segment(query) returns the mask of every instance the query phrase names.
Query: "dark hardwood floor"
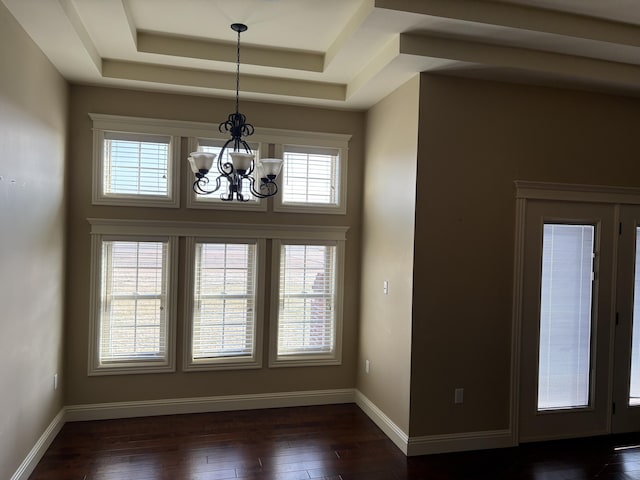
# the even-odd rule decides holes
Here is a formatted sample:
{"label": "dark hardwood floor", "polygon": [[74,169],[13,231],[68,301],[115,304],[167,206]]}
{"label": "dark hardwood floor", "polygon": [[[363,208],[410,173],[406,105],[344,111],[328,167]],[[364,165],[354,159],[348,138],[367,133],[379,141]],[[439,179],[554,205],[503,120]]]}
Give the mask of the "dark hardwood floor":
{"label": "dark hardwood floor", "polygon": [[528,479],[545,480],[594,479],[618,480],[640,479],[640,448],[615,451],[613,447],[640,444],[640,434],[528,444],[515,448],[423,456],[406,458],[395,446],[354,404],[183,415],[69,423],[65,425],[32,474],[29,480],[174,480],[274,479],[290,480],[313,479],[350,480]]}

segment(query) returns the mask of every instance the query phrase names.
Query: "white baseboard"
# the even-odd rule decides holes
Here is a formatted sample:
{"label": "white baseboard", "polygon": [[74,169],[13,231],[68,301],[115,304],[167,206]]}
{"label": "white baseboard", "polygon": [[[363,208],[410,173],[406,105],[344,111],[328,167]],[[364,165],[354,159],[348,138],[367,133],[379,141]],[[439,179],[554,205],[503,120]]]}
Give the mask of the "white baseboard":
{"label": "white baseboard", "polygon": [[65,422],[65,409],[64,406],[54,418],[23,461],[10,480],[27,480],[63,426]]}
{"label": "white baseboard", "polygon": [[357,389],[355,392],[355,402],[358,406],[391,440],[405,455],[407,455],[408,449],[409,439],[408,435],[385,414],[372,402]]}
{"label": "white baseboard", "polygon": [[353,389],[307,391],[207,397],[167,399],[161,400],[140,401],[79,405],[71,405],[66,407],[66,421],[78,421],[112,419],[163,415],[257,409],[347,403],[353,403],[355,394]]}
{"label": "white baseboard", "polygon": [[448,434],[413,437],[409,438],[407,453],[408,456],[455,452],[474,450],[479,450],[510,447],[514,446],[512,435],[510,430],[506,429],[504,430],[469,432],[454,434]]}
{"label": "white baseboard", "polygon": [[406,456],[412,456],[441,453],[511,447],[515,445],[510,430],[485,431],[415,437],[410,437],[388,417],[372,402],[360,392],[356,390],[355,395],[355,402],[369,417],[396,445]]}
{"label": "white baseboard", "polygon": [[509,447],[515,445],[510,430],[489,431],[415,437],[410,437],[372,402],[356,389],[339,389],[337,390],[324,390],[210,397],[185,398],[158,400],[76,405],[65,406],[56,416],[41,436],[10,480],[27,480],[65,422],[126,418],[177,414],[275,408],[348,403],[356,403],[363,411],[390,439],[405,455],[410,456],[459,451]]}

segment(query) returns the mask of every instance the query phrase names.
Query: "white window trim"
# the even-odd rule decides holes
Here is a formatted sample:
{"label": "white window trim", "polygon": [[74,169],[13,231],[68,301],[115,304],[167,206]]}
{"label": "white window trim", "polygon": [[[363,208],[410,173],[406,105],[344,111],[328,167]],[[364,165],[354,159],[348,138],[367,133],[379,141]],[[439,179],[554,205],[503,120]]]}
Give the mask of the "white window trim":
{"label": "white window trim", "polygon": [[[153,119],[130,117],[125,117],[88,113],[93,122],[93,163],[92,186],[92,204],[97,205],[132,206],[174,208],[179,208],[180,166],[179,162],[181,151],[181,137],[175,133],[175,122]],[[104,139],[106,131],[130,134],[143,134],[163,135],[171,138],[169,151],[168,174],[168,196],[114,195],[105,195],[103,181],[104,157]]]}
{"label": "white window trim", "polygon": [[[264,275],[266,244],[266,239],[215,237],[204,237],[186,237],[185,274],[185,297],[183,364],[182,370],[186,372],[199,371],[243,369],[256,369],[262,367],[263,346],[264,290]],[[195,243],[200,241],[226,243],[235,242],[241,243],[255,240],[256,245],[256,269],[255,276],[256,280],[254,326],[254,341],[253,356],[237,358],[231,357],[223,357],[215,359],[199,360],[194,361],[192,356],[193,310],[193,305],[191,300],[193,296],[195,263]]]}
{"label": "white window trim", "polygon": [[516,199],[539,200],[553,200],[577,202],[615,203],[636,205],[640,204],[640,188],[636,187],[630,187],[595,185],[570,184],[516,180],[514,182],[516,189]]}
{"label": "white window trim", "polygon": [[[269,368],[327,365],[341,365],[342,361],[343,300],[344,282],[345,243],[344,238],[323,241],[319,240],[285,238],[274,240],[272,244],[271,277],[271,299],[269,357]],[[336,245],[335,290],[336,294],[335,303],[335,351],[327,354],[310,354],[288,355],[284,358],[279,358],[277,353],[278,339],[279,296],[280,274],[280,256],[282,244],[327,245]]]}
{"label": "white window trim", "polygon": [[[187,208],[198,209],[231,210],[254,211],[267,211],[267,203],[266,199],[259,199],[255,202],[252,201],[246,202],[233,201],[197,200],[197,196],[193,189],[194,176],[189,168],[189,180],[187,190],[188,191],[186,204]],[[198,138],[205,138],[208,140],[217,140],[226,141],[228,138],[209,137],[189,137],[188,144],[190,153],[196,151],[198,147]],[[258,142],[252,137],[246,139],[249,144],[258,144],[259,157],[264,158],[266,153],[266,143]],[[223,178],[220,189],[216,192],[208,195],[219,199],[220,194],[227,192],[227,183]],[[217,163],[217,157],[214,163],[214,168],[211,172],[210,179],[213,183],[218,175],[215,166]]]}
{"label": "white window trim", "polygon": [[[271,202],[275,212],[334,214],[345,214],[347,199],[348,144],[352,136],[348,134],[303,131],[255,127],[256,133],[246,139],[251,143],[259,143],[261,157],[265,158],[269,156],[266,149],[269,144],[275,145],[274,155],[282,157],[283,145],[336,148],[340,152],[339,161],[339,197],[337,205],[314,204],[282,204],[280,194],[272,197],[273,202],[266,198],[255,204],[248,204],[236,202],[196,202],[192,189],[194,177],[190,169],[185,169],[186,158],[181,158],[181,137],[189,137],[189,151],[193,150],[198,138],[214,139],[220,138],[225,140],[229,137],[218,136],[219,124],[210,123],[122,116],[93,113],[89,113],[94,129],[92,195],[93,204],[102,205],[141,206],[178,208],[181,188],[180,173],[183,168],[188,172],[188,181],[183,184],[188,185],[187,208],[202,208],[256,211],[266,211]],[[171,199],[142,198],[135,196],[116,198],[102,196],[103,138],[102,131],[164,135],[172,137],[171,177],[169,187]]]}
{"label": "white window trim", "polygon": [[113,235],[144,235],[148,236],[207,237],[226,239],[256,238],[261,239],[313,240],[319,241],[326,240],[345,240],[349,227],[345,226],[291,225],[247,224],[173,221],[157,220],[88,218],[92,234]]}
{"label": "white window trim", "polygon": [[[176,293],[178,256],[177,243],[177,237],[170,236],[142,235],[123,235],[116,232],[109,234],[101,234],[92,231],[90,297],[89,346],[88,376],[131,374],[141,374],[161,372],[175,372],[175,330],[177,297]],[[124,362],[101,364],[99,343],[100,339],[100,304],[102,253],[102,240],[150,241],[168,241],[168,282],[167,297],[169,305],[166,306],[167,312],[167,353],[165,359],[153,361],[145,360],[135,360]]]}
{"label": "white window trim", "polygon": [[[342,357],[342,334],[344,258],[345,241],[349,226],[283,225],[247,224],[120,219],[88,218],[92,233],[91,286],[90,295],[91,313],[89,347],[89,375],[123,374],[132,373],[148,373],[154,371],[175,371],[175,308],[178,256],[177,247],[179,237],[207,238],[219,240],[256,239],[265,241],[271,238],[275,252],[277,240],[296,241],[310,244],[334,241],[338,246],[336,254],[336,341],[335,358],[310,359],[306,357],[300,360],[277,360],[275,356],[277,345],[277,330],[273,331],[273,326],[277,324],[278,283],[271,285],[271,329],[270,347],[273,357],[269,363],[270,367],[317,365],[340,365]],[[142,367],[125,369],[121,367],[112,371],[103,368],[95,370],[98,348],[96,341],[99,301],[100,264],[101,258],[100,246],[103,236],[120,236],[128,238],[147,238],[170,237],[170,292],[173,308],[168,326],[168,353],[170,366],[165,370],[150,369]],[[266,248],[261,251],[259,246],[258,255],[259,283],[257,295],[264,297]],[[263,341],[256,337],[256,359],[261,362]],[[257,322],[256,329],[263,329],[265,315],[263,310],[256,315]],[[191,337],[185,333],[183,348],[184,355],[190,355],[190,348],[187,344]],[[279,262],[272,271],[279,281]],[[184,281],[193,282],[192,275],[187,272]],[[187,361],[183,363],[183,370],[190,371]],[[261,300],[258,308],[263,309],[264,301]],[[247,364],[236,368],[250,368]],[[277,321],[272,320],[275,313]],[[279,245],[277,251],[279,257]],[[264,334],[261,330],[262,339]]]}

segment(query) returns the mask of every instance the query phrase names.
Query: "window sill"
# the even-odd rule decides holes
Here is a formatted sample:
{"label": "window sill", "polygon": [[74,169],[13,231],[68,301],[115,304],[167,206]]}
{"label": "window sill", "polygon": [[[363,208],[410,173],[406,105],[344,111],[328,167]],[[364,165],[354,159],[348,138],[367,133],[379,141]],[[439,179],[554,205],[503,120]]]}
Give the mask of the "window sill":
{"label": "window sill", "polygon": [[132,362],[124,364],[109,364],[101,366],[95,366],[89,369],[88,376],[124,375],[135,374],[164,373],[172,373],[176,371],[175,366],[164,363],[160,364],[155,364],[145,363],[135,364]]}
{"label": "window sill", "polygon": [[296,367],[325,366],[336,366],[342,364],[341,359],[333,357],[330,358],[324,357],[305,358],[300,356],[291,357],[291,358],[270,359],[269,368]]}
{"label": "window sill", "polygon": [[240,370],[259,369],[262,367],[262,363],[254,359],[240,360],[231,361],[227,359],[218,361],[185,362],[184,366],[182,370],[185,372],[212,371],[229,370]]}

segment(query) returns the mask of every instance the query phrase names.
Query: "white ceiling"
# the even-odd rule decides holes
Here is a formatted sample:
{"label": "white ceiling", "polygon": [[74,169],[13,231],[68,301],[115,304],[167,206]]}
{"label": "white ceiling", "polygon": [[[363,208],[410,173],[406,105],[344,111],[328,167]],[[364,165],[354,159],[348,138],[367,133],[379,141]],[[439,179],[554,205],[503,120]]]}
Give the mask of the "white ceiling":
{"label": "white ceiling", "polygon": [[578,88],[640,97],[640,0],[205,0],[1,0],[65,78],[75,83],[230,97],[235,93],[236,33],[229,28],[232,22],[246,23],[249,28],[241,36],[241,98],[365,110],[420,71],[432,71],[448,74]]}

